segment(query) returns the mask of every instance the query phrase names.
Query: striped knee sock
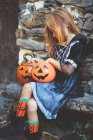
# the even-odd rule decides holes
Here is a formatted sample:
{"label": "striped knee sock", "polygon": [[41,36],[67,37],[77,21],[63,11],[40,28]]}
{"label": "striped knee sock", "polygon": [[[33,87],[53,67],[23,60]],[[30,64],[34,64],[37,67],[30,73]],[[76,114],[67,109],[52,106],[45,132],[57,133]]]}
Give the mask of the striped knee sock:
{"label": "striped knee sock", "polygon": [[16,114],[17,117],[24,117],[26,112],[26,108],[28,100],[27,98],[20,98],[18,104],[18,106]]}
{"label": "striped knee sock", "polygon": [[35,133],[37,133],[39,128],[39,122],[38,121],[36,122],[29,121],[25,122],[27,123],[27,129],[30,134]]}

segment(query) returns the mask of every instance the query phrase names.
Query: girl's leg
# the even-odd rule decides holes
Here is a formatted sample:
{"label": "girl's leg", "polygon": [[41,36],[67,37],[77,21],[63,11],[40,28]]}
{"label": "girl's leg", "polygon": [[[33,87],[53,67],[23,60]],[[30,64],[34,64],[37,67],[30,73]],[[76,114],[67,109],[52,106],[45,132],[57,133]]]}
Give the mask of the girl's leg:
{"label": "girl's leg", "polygon": [[24,85],[21,92],[21,96],[19,97],[23,98],[27,98],[30,99],[32,94],[31,84],[29,83],[28,83]]}
{"label": "girl's leg", "polygon": [[37,111],[37,104],[35,100],[33,99],[35,98],[33,98],[29,100],[27,104],[27,116],[28,122],[27,120],[28,128],[29,133],[34,133],[38,132],[39,124],[38,116]]}
{"label": "girl's leg", "polygon": [[37,140],[39,140],[41,136],[41,133],[39,127],[39,121],[38,117],[37,110],[38,109],[36,101],[35,102],[34,98],[32,98],[28,101],[27,106],[27,119],[28,119],[26,123],[27,123],[28,137],[28,139]]}
{"label": "girl's leg", "polygon": [[18,104],[18,106],[16,114],[17,117],[21,117],[25,116],[27,103],[29,99],[30,99],[32,94],[31,85],[28,83],[24,85],[22,91],[21,90],[21,94]]}

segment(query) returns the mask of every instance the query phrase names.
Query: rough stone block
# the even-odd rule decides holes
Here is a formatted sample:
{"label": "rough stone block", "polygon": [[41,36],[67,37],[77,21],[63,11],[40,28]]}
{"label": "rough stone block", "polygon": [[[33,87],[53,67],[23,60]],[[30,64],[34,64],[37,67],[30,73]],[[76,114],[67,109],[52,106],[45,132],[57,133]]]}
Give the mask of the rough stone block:
{"label": "rough stone block", "polygon": [[75,5],[81,7],[85,7],[92,6],[93,4],[93,0],[55,0],[58,1],[60,3],[64,4],[68,4]]}

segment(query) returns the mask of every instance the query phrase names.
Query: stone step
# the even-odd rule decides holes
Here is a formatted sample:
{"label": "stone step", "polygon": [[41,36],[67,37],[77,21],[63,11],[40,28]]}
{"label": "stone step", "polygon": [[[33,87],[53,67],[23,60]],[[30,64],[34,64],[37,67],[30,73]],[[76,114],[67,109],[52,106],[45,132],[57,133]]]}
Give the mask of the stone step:
{"label": "stone step", "polygon": [[66,108],[69,109],[79,111],[89,113],[93,113],[93,95],[87,95],[89,96],[80,97],[68,100],[70,101],[68,103],[67,101]]}

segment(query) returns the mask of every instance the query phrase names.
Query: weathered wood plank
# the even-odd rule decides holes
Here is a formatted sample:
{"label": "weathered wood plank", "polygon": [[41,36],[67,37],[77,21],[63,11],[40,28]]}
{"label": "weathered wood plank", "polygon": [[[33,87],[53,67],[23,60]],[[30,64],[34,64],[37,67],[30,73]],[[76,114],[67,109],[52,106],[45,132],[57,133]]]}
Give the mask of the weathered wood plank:
{"label": "weathered wood plank", "polygon": [[16,41],[15,32],[17,28],[18,15],[17,14],[18,6],[18,2],[17,0],[11,1],[13,0],[3,0],[5,1],[0,0],[0,82],[11,81],[16,81],[16,68],[18,60],[17,61],[18,55],[17,57],[18,53],[16,45]]}

